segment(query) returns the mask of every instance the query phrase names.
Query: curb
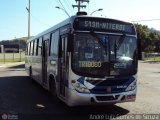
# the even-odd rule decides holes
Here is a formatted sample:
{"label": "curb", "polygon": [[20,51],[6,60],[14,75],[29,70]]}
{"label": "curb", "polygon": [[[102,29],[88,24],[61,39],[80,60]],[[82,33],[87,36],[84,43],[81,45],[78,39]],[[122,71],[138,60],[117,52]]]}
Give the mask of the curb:
{"label": "curb", "polygon": [[14,63],[10,63],[2,64],[0,62],[0,68],[4,68],[13,66],[18,65],[25,64],[25,62],[18,62]]}

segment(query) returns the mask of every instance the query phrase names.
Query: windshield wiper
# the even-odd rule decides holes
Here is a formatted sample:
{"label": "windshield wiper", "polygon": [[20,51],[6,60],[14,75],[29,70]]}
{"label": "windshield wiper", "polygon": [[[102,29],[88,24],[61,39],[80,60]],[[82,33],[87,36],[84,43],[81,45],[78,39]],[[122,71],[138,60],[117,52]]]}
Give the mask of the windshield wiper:
{"label": "windshield wiper", "polygon": [[95,39],[96,37],[96,39],[100,44],[103,48],[106,48],[107,44],[106,39],[105,37],[105,45],[104,42],[96,35],[98,34],[95,34],[92,30],[90,33]]}
{"label": "windshield wiper", "polygon": [[126,35],[124,33],[120,38],[117,43],[115,41],[116,46],[116,50],[118,50],[121,46],[123,42],[125,39]]}
{"label": "windshield wiper", "polygon": [[105,36],[105,42],[100,39],[97,35],[98,34],[95,34],[92,30],[90,33],[98,42],[104,49],[107,56],[107,47],[106,49],[107,45],[107,41]]}

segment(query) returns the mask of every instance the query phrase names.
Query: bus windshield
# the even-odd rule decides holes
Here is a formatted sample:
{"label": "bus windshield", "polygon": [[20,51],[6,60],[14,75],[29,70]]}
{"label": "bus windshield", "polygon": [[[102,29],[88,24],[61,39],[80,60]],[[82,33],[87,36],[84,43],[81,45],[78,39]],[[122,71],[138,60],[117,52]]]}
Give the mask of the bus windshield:
{"label": "bus windshield", "polygon": [[132,75],[136,73],[137,66],[136,59],[136,38],[123,35],[117,35],[103,34],[93,33],[95,34],[87,33],[76,33],[74,36],[73,44],[72,63],[72,67],[74,71],[80,75],[91,76],[97,76],[118,75]]}

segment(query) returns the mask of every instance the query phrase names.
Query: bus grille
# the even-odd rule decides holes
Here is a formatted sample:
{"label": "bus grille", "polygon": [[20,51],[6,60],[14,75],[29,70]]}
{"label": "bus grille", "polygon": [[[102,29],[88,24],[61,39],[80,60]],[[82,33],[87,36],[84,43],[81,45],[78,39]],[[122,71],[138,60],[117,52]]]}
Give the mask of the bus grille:
{"label": "bus grille", "polygon": [[[125,85],[129,82],[133,82],[128,78],[120,79],[116,79],[117,78],[113,79],[101,80],[102,81],[98,80],[88,80],[86,81],[96,86],[92,89],[90,89],[90,92],[94,94],[106,94],[117,93],[124,92],[126,88],[117,88],[117,86],[121,86]],[[110,90],[108,89],[109,87],[110,89]]]}
{"label": "bus grille", "polygon": [[125,79],[127,78],[123,79],[114,79],[100,80],[85,80],[88,82],[94,85],[99,86],[109,86],[122,85],[126,83],[129,79]]}
{"label": "bus grille", "polygon": [[111,91],[107,91],[107,89],[102,89],[94,88],[89,91],[93,94],[105,94],[118,93],[126,91],[125,90],[125,88],[111,88]]}

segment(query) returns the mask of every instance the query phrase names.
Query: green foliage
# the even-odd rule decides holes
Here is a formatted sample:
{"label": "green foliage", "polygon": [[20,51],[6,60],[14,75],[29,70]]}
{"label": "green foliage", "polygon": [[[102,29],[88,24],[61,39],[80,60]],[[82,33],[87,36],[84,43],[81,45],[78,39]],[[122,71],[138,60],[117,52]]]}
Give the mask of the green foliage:
{"label": "green foliage", "polygon": [[26,42],[28,39],[28,37],[20,37],[22,38],[18,38],[11,40],[4,40],[0,41],[0,45],[12,45],[10,44],[15,45],[19,45],[19,48],[23,50],[24,51],[26,47]]}
{"label": "green foliage", "polygon": [[28,40],[28,37],[22,37],[20,38],[16,38],[13,40],[26,40],[24,41]]}
{"label": "green foliage", "polygon": [[153,29],[149,29],[148,26],[139,24],[135,24],[135,26],[136,28],[138,41],[141,41],[141,50],[147,52],[151,52],[155,51],[153,52],[159,52],[157,51],[158,49],[156,48],[160,46],[156,43],[160,43],[160,37],[159,32]]}
{"label": "green foliage", "polygon": [[[0,41],[0,45],[11,45],[9,44],[15,45],[13,44],[19,45],[19,48],[24,51],[25,51],[26,47],[26,43],[28,39],[28,37],[20,37],[22,38],[17,38],[10,40],[4,40]],[[31,38],[34,36],[29,37]]]}
{"label": "green foliage", "polygon": [[[25,61],[25,58],[20,58],[22,59],[18,58],[13,58],[15,59],[11,58],[7,58],[6,60],[5,58],[5,62],[21,62]],[[0,59],[0,62],[4,62],[4,59]]]}
{"label": "green foliage", "polygon": [[25,52],[21,52],[19,53],[0,53],[0,62],[5,62],[3,61],[8,62],[20,62],[25,60]]}
{"label": "green foliage", "polygon": [[[28,39],[28,37],[22,37],[20,38],[16,38],[13,40],[22,40],[27,41]],[[32,38],[34,36],[29,37]]]}
{"label": "green foliage", "polygon": [[145,60],[156,61],[160,61],[160,57],[158,56],[154,56],[152,57],[146,57]]}

